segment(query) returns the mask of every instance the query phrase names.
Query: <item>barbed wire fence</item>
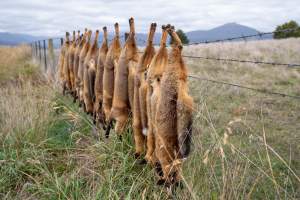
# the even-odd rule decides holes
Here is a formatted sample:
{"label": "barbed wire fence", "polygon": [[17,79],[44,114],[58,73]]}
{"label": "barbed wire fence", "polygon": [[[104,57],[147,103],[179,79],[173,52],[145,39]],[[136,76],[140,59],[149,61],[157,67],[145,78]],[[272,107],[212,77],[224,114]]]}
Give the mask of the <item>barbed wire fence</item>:
{"label": "barbed wire fence", "polygon": [[[51,38],[37,41],[30,43],[32,55],[33,60],[39,65],[40,65],[45,75],[52,81],[56,79],[57,69],[60,50],[64,43],[64,38],[58,37],[54,37],[56,38]],[[285,67],[290,68],[300,68],[300,63],[284,63],[267,61],[253,60],[244,60],[233,58],[226,58],[210,57],[198,55],[199,56],[191,55],[183,55],[183,58],[188,59],[209,60],[219,62],[219,61],[223,62],[248,63],[259,65],[268,65]],[[285,93],[270,91],[263,89],[250,87],[233,83],[210,79],[198,76],[194,74],[189,74],[188,77],[195,80],[208,82],[214,84],[226,85],[243,89],[255,91],[266,94],[270,95],[274,95],[291,98],[298,99],[300,100],[300,96],[285,94]],[[287,33],[288,32],[295,31],[295,29],[286,29],[279,31],[267,32],[249,35],[241,36],[209,41],[205,41],[192,43],[185,45],[186,46],[207,44],[214,43],[222,43],[228,41],[240,40],[242,39],[246,41],[247,38],[260,37],[281,32]],[[142,42],[146,45],[147,41],[141,38],[136,38],[136,41]],[[125,40],[126,36],[124,34],[119,38]],[[109,42],[113,41],[109,38]],[[143,53],[141,50],[139,53]]]}
{"label": "barbed wire fence", "polygon": [[277,33],[285,33],[292,32],[300,29],[298,28],[294,28],[292,29],[287,29],[275,31],[269,32],[260,32],[256,34],[247,35],[243,35],[236,37],[227,38],[215,40],[208,40],[197,42],[187,44],[186,46],[192,45],[205,44],[215,43],[226,42],[230,42],[234,41],[241,40],[247,41],[248,38],[252,38],[259,37],[261,40],[263,36],[268,35],[273,35]]}
{"label": "barbed wire fence", "polygon": [[[259,97],[255,106],[262,106],[263,104],[262,99],[267,96],[272,97],[272,100],[277,99],[284,104],[286,110],[293,108],[294,107],[287,107],[286,102],[281,98],[285,98],[287,101],[291,99],[292,103],[299,103],[296,101],[300,100],[300,96],[289,94],[285,91],[280,92],[238,84],[226,81],[204,77],[200,74],[197,73],[193,74],[188,74],[188,78],[192,81],[190,85],[191,88],[196,89],[194,94],[200,93],[202,94],[193,96],[196,102],[195,109],[195,118],[194,120],[196,132],[205,132],[205,127],[200,126],[201,120],[203,117],[205,121],[202,125],[212,123],[210,118],[205,118],[205,113],[204,109],[208,109],[206,103],[213,98],[217,103],[211,102],[213,109],[217,110],[216,117],[216,121],[220,120],[220,118],[225,118],[225,131],[232,130],[230,123],[236,123],[236,121],[227,121],[226,114],[228,114],[224,108],[222,100],[218,100],[220,94],[226,96],[228,93],[223,92],[224,88],[233,88],[234,93],[228,92],[231,100],[232,94],[242,94],[239,90],[247,91],[247,97],[243,97],[243,95],[238,95],[233,98],[238,102],[236,106],[243,106],[241,99],[247,98],[258,93],[262,94],[263,98]],[[32,57],[36,64],[40,66],[45,75],[48,79],[56,81],[57,69],[60,51],[64,43],[64,38],[57,37],[59,38],[51,38],[34,42],[30,44],[32,53]],[[202,55],[193,55],[183,54],[183,58],[187,60],[196,60],[200,62],[208,60],[216,63],[222,65],[222,63],[237,63],[244,64],[249,63],[254,65],[258,65],[263,67],[267,65],[275,67],[283,67],[287,70],[296,70],[300,69],[300,63],[291,63],[256,60],[245,60],[234,58],[230,58],[210,57]],[[267,33],[260,33],[255,35],[251,35],[210,41],[205,41],[197,43],[193,43],[184,46],[199,45],[204,45],[212,43],[219,43],[223,44],[226,41],[232,42],[231,41],[243,39],[246,43],[248,38],[272,34],[276,32],[269,32]],[[249,141],[251,136],[259,139],[260,137],[259,129],[251,124],[252,123],[259,123],[257,118],[253,118],[251,122],[246,126],[250,129],[245,132],[249,132]],[[292,119],[293,118],[299,119],[296,114],[291,116],[284,123],[288,123],[295,127],[295,130],[288,127],[289,128],[287,132],[296,132],[297,126],[298,128],[297,121]],[[234,146],[235,151],[244,156],[243,159],[247,158],[255,168],[261,169],[260,166],[265,166],[262,164],[257,164],[248,157],[249,154],[245,153]],[[222,136],[220,134],[215,140],[211,137],[212,146],[209,146],[209,152],[213,152]],[[286,127],[278,121],[272,121],[276,119],[269,119],[275,124],[279,124],[281,130]],[[144,44],[147,44],[145,40],[141,38],[136,38],[136,40]],[[124,44],[125,35],[120,36]],[[261,170],[266,177],[269,173]],[[218,107],[213,107],[218,103],[222,105]],[[288,29],[284,32],[293,31],[293,29]],[[209,129],[211,125],[207,125],[207,129]],[[88,122],[93,126],[92,121]],[[222,123],[219,127],[223,128]],[[223,134],[224,130],[219,132]],[[139,51],[139,53],[143,53],[143,51]],[[238,88],[237,92],[234,88]],[[246,135],[248,133],[241,133]],[[223,91],[218,94],[219,91]],[[279,107],[278,104],[275,105]],[[200,128],[204,130],[199,130]]]}

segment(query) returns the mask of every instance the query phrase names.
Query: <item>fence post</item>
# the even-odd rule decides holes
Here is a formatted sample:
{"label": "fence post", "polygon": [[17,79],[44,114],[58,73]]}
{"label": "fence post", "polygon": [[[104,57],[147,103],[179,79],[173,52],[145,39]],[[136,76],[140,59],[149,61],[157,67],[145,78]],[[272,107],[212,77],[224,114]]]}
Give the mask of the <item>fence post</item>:
{"label": "fence post", "polygon": [[125,37],[125,43],[127,39],[129,35],[129,33],[128,32],[125,32],[124,39]]}
{"label": "fence post", "polygon": [[64,39],[62,38],[60,38],[60,42],[61,48],[63,45]]}
{"label": "fence post", "polygon": [[48,63],[49,67],[47,72],[48,74],[48,80],[50,81],[54,81],[54,74],[56,73],[55,60],[54,50],[53,39],[49,39],[48,42]]}
{"label": "fence post", "polygon": [[47,70],[47,62],[46,49],[46,40],[43,40],[43,44],[44,58],[44,68],[46,72]]}
{"label": "fence post", "polygon": [[47,60],[52,59],[53,61],[54,63],[54,57],[55,59],[54,52],[54,48],[53,39],[49,39],[48,42],[48,51],[49,59]]}
{"label": "fence post", "polygon": [[37,58],[38,54],[37,42],[33,43],[35,44],[35,60]]}
{"label": "fence post", "polygon": [[30,43],[31,55],[32,59],[33,57],[33,43]]}
{"label": "fence post", "polygon": [[39,55],[39,60],[40,60],[39,64],[41,64],[42,60],[41,49],[41,45],[40,41],[38,41]]}

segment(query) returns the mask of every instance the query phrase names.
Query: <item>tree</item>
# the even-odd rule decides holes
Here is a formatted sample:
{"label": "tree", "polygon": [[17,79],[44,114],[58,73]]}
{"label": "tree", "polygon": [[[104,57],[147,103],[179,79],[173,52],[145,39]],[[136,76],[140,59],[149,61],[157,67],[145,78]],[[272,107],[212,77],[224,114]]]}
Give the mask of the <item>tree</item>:
{"label": "tree", "polygon": [[[300,28],[297,22],[296,22],[292,20],[288,22],[278,26],[277,27],[273,36],[274,39],[278,39],[294,37],[300,37]],[[283,31],[285,30],[292,30],[290,31]]]}
{"label": "tree", "polygon": [[[189,40],[185,33],[180,29],[179,28],[176,32],[179,37],[181,40],[182,44],[188,44],[189,42]],[[170,44],[172,44],[173,43],[173,39],[171,38],[170,40]]]}

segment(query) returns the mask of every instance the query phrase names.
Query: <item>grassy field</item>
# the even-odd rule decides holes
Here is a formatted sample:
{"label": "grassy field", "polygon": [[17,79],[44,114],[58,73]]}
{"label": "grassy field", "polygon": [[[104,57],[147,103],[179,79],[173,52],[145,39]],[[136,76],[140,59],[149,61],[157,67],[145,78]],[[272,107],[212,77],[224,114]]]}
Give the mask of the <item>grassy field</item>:
{"label": "grassy field", "polygon": [[[39,67],[31,62],[30,51],[25,46],[12,48],[6,47],[0,48],[0,159],[0,199],[300,199],[300,105],[299,100],[290,98],[263,94],[243,89],[190,79],[190,91],[196,102],[194,122],[193,152],[184,165],[184,188],[179,188],[171,194],[164,188],[156,185],[155,172],[150,167],[138,165],[133,157],[134,148],[131,130],[129,125],[122,142],[112,133],[110,139],[103,139],[103,132],[95,130],[89,117],[82,112],[70,97],[63,97],[57,88],[48,84],[40,73]],[[201,77],[300,96],[300,70],[271,66],[217,62],[202,60],[186,60],[190,73]],[[300,63],[300,40],[290,39],[289,40],[227,43],[185,47],[184,54],[239,59]]]}

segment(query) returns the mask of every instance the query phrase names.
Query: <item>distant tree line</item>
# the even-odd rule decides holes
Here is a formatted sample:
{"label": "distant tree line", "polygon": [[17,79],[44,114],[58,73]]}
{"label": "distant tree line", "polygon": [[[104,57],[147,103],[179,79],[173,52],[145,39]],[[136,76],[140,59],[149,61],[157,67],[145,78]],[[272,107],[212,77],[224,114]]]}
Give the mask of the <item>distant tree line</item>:
{"label": "distant tree line", "polygon": [[[273,36],[274,39],[280,39],[294,37],[300,37],[300,28],[297,22],[292,20],[288,22],[278,26],[277,27]],[[293,31],[288,31],[286,32],[282,31],[287,29],[293,29]]]}

